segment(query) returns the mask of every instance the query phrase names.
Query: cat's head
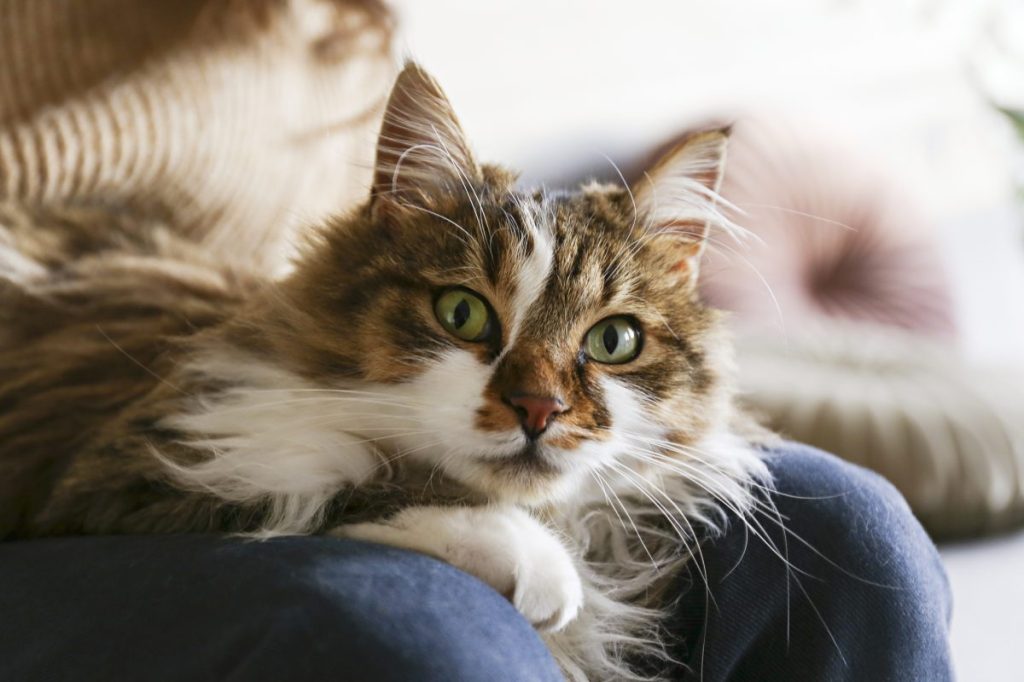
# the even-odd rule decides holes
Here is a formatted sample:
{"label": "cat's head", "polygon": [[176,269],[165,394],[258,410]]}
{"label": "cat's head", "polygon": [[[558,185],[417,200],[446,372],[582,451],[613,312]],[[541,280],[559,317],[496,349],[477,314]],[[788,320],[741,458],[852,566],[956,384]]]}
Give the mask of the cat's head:
{"label": "cat's head", "polygon": [[371,201],[327,226],[285,286],[288,332],[280,341],[299,373],[319,384],[350,391],[351,400],[339,409],[339,424],[379,444],[391,456],[421,462],[489,495],[531,503],[554,498],[589,474],[622,464],[621,452],[659,450],[659,442],[696,443],[724,419],[726,349],[716,330],[716,316],[697,301],[695,278],[710,226],[723,220],[714,205],[728,133],[721,129],[694,134],[669,153],[632,187],[591,184],[571,193],[519,190],[509,172],[477,163],[449,104],[434,80],[413,64],[400,74],[388,104],[379,143]]}

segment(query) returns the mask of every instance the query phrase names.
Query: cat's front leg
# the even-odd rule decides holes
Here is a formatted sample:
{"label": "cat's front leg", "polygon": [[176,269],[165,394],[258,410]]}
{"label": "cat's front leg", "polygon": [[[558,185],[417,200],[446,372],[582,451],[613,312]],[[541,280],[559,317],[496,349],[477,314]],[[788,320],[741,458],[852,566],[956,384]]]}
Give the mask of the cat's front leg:
{"label": "cat's front leg", "polygon": [[418,551],[438,558],[479,578],[507,597],[538,630],[559,631],[575,618],[583,602],[582,584],[572,556],[557,536],[545,526],[521,509],[505,506],[461,507],[419,506],[405,509],[384,522],[366,523],[339,526],[330,531],[331,535],[380,543]]}

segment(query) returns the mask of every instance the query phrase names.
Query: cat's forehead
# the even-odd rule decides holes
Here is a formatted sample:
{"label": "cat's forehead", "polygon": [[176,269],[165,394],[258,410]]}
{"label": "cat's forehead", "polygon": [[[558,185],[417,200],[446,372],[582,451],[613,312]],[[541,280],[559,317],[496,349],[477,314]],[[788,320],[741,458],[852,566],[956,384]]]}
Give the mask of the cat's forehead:
{"label": "cat's forehead", "polygon": [[[630,245],[637,246],[636,218],[627,192],[620,187],[592,185],[576,191],[543,189],[526,192],[507,192],[492,199],[491,206],[480,200],[476,206],[492,218],[481,234],[489,249],[507,245],[501,233],[506,232],[517,244],[507,254],[512,257],[529,255],[535,247],[548,251],[552,258],[552,272],[557,275],[578,276],[598,264],[616,259],[623,260],[636,255],[636,249],[629,250]],[[462,206],[462,214],[474,210],[470,203]]]}
{"label": "cat's forehead", "polygon": [[410,204],[349,234],[365,236],[340,245],[338,264],[352,263],[369,276],[356,280],[362,289],[368,281],[400,284],[406,290],[416,282],[436,293],[454,285],[470,289],[485,297],[502,320],[532,327],[538,335],[552,336],[579,331],[575,328],[602,313],[613,314],[642,307],[658,297],[652,294],[656,278],[645,260],[651,256],[629,192],[623,187],[593,184],[574,191],[522,190],[487,182],[432,196],[422,204]]}
{"label": "cat's forehead", "polygon": [[502,256],[510,261],[530,259],[536,249],[546,252],[552,261],[549,271],[558,278],[575,279],[601,265],[616,261],[627,261],[637,256],[639,240],[635,215],[627,192],[623,189],[596,185],[577,191],[552,190],[510,191],[498,193],[467,193],[466,197],[454,198],[438,209],[444,215],[428,215],[426,219],[445,223],[465,245],[464,256],[478,256],[482,250],[489,257]]}
{"label": "cat's forehead", "polygon": [[510,192],[499,198],[465,202],[459,206],[460,218],[485,223],[474,246],[467,254],[479,263],[491,290],[538,335],[554,335],[570,329],[576,320],[585,320],[604,310],[610,311],[642,295],[645,271],[640,262],[641,242],[629,194],[622,189],[594,185],[575,192],[543,190],[520,193]]}
{"label": "cat's forehead", "polygon": [[[526,205],[545,218],[544,225],[555,238],[555,251],[575,247],[577,242],[586,242],[596,248],[631,239],[635,236],[636,222],[628,192],[623,188],[606,185],[591,184],[574,191],[564,190],[537,190],[529,193]],[[582,254],[596,253],[592,250]]]}

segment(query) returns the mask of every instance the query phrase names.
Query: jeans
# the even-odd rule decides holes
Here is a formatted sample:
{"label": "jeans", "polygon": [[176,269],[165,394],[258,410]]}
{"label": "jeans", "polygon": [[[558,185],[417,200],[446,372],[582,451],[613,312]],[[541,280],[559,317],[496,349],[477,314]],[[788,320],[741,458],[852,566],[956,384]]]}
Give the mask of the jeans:
{"label": "jeans", "polygon": [[[295,537],[256,542],[210,536],[64,538],[0,544],[0,680],[314,680],[547,682],[561,677],[539,637],[506,600],[476,579],[431,558],[388,547],[321,537]],[[680,665],[669,676],[682,680],[886,680],[939,681],[953,679],[947,638],[950,607],[948,584],[934,547],[895,490],[876,475],[795,443],[765,454],[778,488],[772,496],[780,517],[765,511],[751,528],[736,520],[724,535],[703,545],[703,565],[678,578],[680,595],[669,623]]]}

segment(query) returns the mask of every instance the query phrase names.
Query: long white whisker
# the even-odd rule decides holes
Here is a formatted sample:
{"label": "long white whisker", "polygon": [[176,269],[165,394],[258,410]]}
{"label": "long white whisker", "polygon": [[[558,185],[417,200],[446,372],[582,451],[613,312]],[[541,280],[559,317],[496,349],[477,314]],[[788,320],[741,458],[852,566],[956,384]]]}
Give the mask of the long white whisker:
{"label": "long white whisker", "polygon": [[[651,482],[644,479],[620,464],[614,462],[612,466],[655,506],[676,532],[686,552],[699,564],[698,569],[703,579],[708,583],[707,566],[700,545],[696,543],[697,535],[686,515],[666,493]],[[648,490],[652,490],[658,493],[672,505],[678,514],[678,519],[671,514],[667,508],[653,497]],[[691,540],[695,543],[699,558],[695,557],[690,547]],[[680,520],[687,525],[689,532],[685,531],[679,524]]]}

